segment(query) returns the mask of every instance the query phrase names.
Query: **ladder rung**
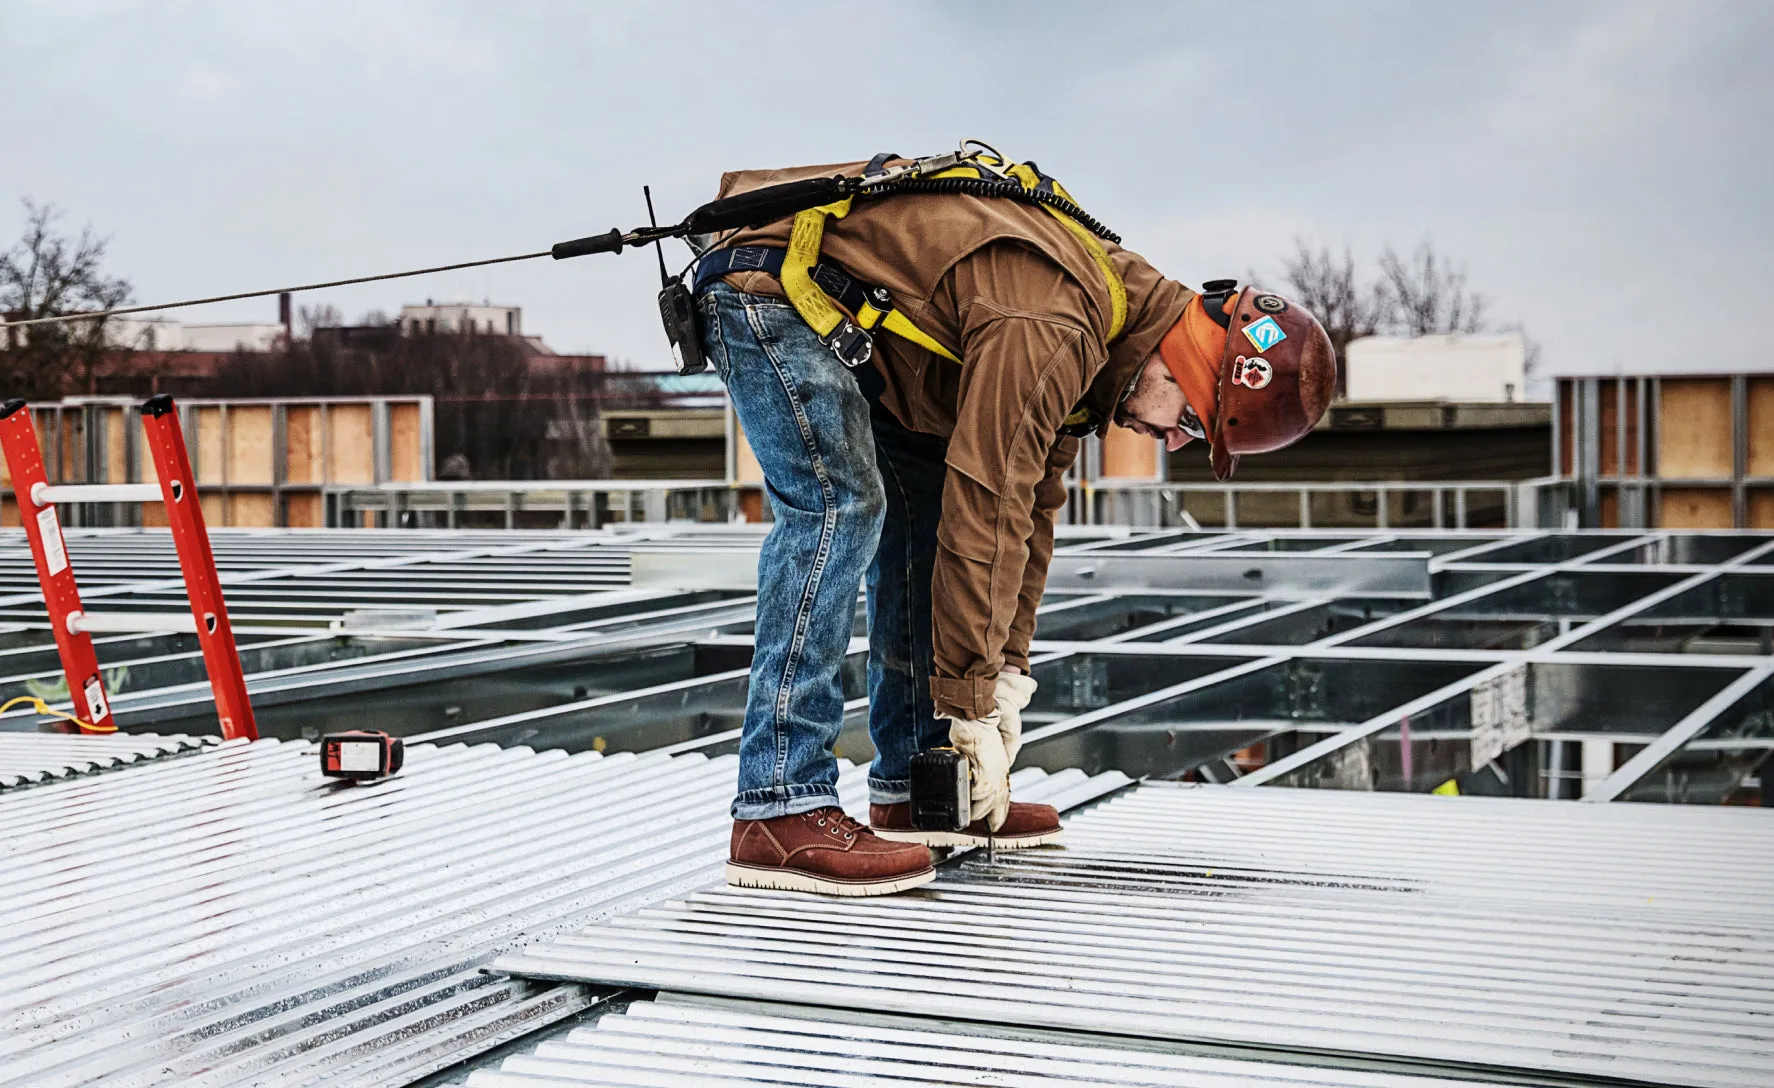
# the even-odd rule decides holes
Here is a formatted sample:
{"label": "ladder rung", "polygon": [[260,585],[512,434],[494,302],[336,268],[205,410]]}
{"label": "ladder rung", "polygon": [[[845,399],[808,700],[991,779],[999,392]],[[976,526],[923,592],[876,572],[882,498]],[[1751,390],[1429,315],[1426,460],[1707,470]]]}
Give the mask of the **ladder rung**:
{"label": "ladder rung", "polygon": [[190,612],[176,613],[106,613],[94,614],[75,612],[68,616],[68,625],[72,633],[110,633],[115,634],[157,632],[197,633],[196,619]]}
{"label": "ladder rung", "polygon": [[53,503],[94,502],[158,502],[164,499],[159,483],[141,484],[87,484],[59,485],[37,484],[32,488],[31,497],[38,506]]}

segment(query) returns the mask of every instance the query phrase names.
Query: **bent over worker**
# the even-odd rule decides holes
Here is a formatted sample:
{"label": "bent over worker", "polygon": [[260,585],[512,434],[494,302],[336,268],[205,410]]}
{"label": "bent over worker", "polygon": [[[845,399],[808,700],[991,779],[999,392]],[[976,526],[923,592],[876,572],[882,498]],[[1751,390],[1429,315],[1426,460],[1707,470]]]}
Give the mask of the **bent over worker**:
{"label": "bent over worker", "polygon": [[[714,240],[695,276],[704,350],[723,380],[763,473],[775,521],[761,552],[754,659],[742,736],[728,880],[739,885],[851,895],[898,892],[934,878],[929,846],[983,843],[989,830],[1000,849],[1044,844],[1062,831],[1054,808],[1011,801],[1008,776],[1021,744],[1020,716],[1037,690],[1027,660],[1053,546],[1053,525],[1080,437],[1118,423],[1177,448],[1205,440],[1217,478],[1229,478],[1241,454],[1273,450],[1302,438],[1325,412],[1336,383],[1333,350],[1320,324],[1296,302],[1215,280],[1200,294],[1161,275],[1067,200],[1041,204],[964,193],[922,192],[849,200]],[[867,826],[839,809],[834,743],[844,718],[840,672],[854,622],[856,588],[867,574],[869,727],[875,749]],[[972,825],[960,833],[917,831],[908,804],[911,759],[918,751],[953,743],[972,768]],[[792,180],[888,170],[907,160],[882,155],[866,163],[725,174],[722,197]],[[1065,194],[1033,168],[986,156],[949,171]]]}

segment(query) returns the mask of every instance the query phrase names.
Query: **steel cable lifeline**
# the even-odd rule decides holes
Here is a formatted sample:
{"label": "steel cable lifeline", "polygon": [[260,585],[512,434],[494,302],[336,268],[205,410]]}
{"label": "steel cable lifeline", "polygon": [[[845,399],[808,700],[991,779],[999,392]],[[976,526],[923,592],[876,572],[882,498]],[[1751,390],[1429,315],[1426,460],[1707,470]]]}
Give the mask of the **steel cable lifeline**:
{"label": "steel cable lifeline", "polygon": [[[920,159],[870,175],[815,178],[778,184],[705,203],[676,224],[661,226],[652,224],[624,232],[617,229],[556,244],[545,250],[408,270],[145,305],[0,321],[0,330],[67,323],[420,276],[456,270],[551,257],[556,260],[646,246],[666,239],[713,234],[756,226],[851,197],[870,199],[898,193],[937,193],[1009,199],[1049,209],[1073,221],[1090,234],[1117,244],[1121,237],[1086,213],[1062,191],[1047,187],[1029,187],[993,165],[1010,161],[979,140],[966,140],[956,151]],[[983,163],[993,177],[937,177],[959,165]]]}

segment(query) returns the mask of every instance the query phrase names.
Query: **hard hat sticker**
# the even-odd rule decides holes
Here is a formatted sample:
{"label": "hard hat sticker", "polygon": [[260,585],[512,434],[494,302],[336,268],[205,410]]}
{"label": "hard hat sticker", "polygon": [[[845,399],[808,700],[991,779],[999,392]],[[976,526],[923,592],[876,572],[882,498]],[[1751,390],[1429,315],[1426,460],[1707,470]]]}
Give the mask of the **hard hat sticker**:
{"label": "hard hat sticker", "polygon": [[1255,304],[1257,308],[1268,314],[1277,314],[1283,312],[1286,308],[1286,302],[1276,295],[1260,295],[1255,298]]}
{"label": "hard hat sticker", "polygon": [[1273,317],[1266,316],[1244,328],[1243,333],[1259,351],[1266,351],[1287,337],[1285,333]]}
{"label": "hard hat sticker", "polygon": [[1259,390],[1270,384],[1273,376],[1272,366],[1268,361],[1260,357],[1251,357],[1237,356],[1231,380],[1235,385],[1242,385],[1253,390]]}

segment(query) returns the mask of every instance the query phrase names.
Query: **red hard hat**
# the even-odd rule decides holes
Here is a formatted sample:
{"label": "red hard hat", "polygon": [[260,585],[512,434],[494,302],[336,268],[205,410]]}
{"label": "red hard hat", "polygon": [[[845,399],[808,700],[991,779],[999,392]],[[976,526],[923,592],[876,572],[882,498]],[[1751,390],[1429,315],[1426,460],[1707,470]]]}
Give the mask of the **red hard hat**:
{"label": "red hard hat", "polygon": [[1268,452],[1291,445],[1310,432],[1328,408],[1336,387],[1336,363],[1332,342],[1315,317],[1297,303],[1276,294],[1246,287],[1233,298],[1224,353],[1220,362],[1217,402],[1211,444],[1211,462],[1216,480],[1230,479],[1242,454]]}

